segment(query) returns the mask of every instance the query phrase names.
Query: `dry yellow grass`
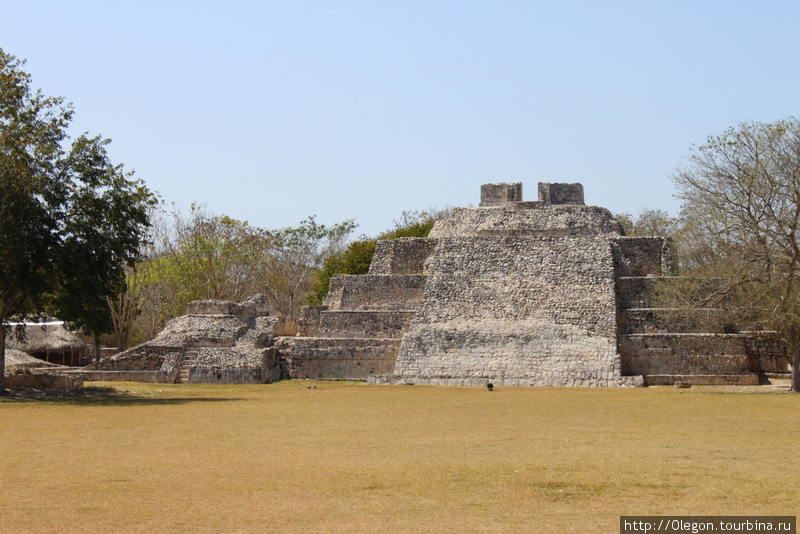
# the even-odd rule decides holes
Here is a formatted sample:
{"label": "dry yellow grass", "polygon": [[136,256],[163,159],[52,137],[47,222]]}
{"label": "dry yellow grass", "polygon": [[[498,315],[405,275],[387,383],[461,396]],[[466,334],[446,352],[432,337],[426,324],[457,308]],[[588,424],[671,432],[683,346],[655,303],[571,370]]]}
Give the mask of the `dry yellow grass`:
{"label": "dry yellow grass", "polygon": [[132,393],[129,397],[95,396],[80,399],[0,401],[0,533],[110,532],[485,533],[618,533],[619,515],[800,515],[800,465],[794,451],[800,442],[799,396],[697,388],[603,389],[496,388],[381,386],[347,383],[290,381],[272,385],[242,386],[114,384]]}

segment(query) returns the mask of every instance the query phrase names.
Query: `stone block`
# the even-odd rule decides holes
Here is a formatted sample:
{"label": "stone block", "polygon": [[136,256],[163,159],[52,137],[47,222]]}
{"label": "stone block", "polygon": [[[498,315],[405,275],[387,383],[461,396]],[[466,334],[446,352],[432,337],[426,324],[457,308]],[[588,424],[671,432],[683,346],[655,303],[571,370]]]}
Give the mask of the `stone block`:
{"label": "stone block", "polygon": [[539,201],[546,205],[556,205],[563,204],[584,205],[584,193],[582,184],[578,183],[538,183],[538,197]]}
{"label": "stone block", "polygon": [[492,183],[481,185],[481,196],[480,207],[494,206],[512,202],[518,202],[522,201],[522,183]]}
{"label": "stone block", "polygon": [[4,381],[6,387],[13,388],[55,389],[72,390],[83,388],[84,380],[83,376],[70,376],[59,374],[33,373],[19,373],[5,376]]}
{"label": "stone block", "polygon": [[372,375],[388,374],[393,373],[400,339],[312,338],[279,338],[276,343],[276,349],[284,360],[289,378],[340,378],[365,379]]}

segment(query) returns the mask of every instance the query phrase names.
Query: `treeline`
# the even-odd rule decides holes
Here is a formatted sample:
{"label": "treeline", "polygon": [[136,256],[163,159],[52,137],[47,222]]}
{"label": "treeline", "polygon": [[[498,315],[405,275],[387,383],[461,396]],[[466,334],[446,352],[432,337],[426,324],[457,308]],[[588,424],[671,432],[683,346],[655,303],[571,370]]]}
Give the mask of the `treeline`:
{"label": "treeline", "polygon": [[185,313],[189,302],[194,300],[213,299],[238,302],[258,293],[266,294],[277,312],[286,315],[295,315],[303,302],[315,274],[326,258],[342,249],[355,226],[351,220],[329,226],[318,223],[314,217],[309,217],[296,226],[270,230],[259,228],[224,215],[213,215],[204,207],[193,206],[188,215],[155,210],[151,211],[151,226],[139,260],[127,268],[126,284],[123,293],[106,297],[114,322],[114,345],[121,349],[155,336],[169,319]]}

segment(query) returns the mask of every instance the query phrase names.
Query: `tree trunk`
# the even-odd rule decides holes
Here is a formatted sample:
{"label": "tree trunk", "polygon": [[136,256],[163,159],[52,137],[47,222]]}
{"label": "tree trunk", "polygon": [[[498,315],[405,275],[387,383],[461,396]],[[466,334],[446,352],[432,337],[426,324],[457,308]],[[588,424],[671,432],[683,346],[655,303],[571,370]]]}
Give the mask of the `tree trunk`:
{"label": "tree trunk", "polygon": [[119,352],[127,350],[129,342],[130,329],[130,325],[127,325],[124,329],[122,334],[121,339],[118,339],[117,348]]}
{"label": "tree trunk", "polygon": [[790,391],[796,393],[800,392],[800,348],[795,344],[794,350],[792,350],[791,380],[791,386]]}
{"label": "tree trunk", "polygon": [[99,333],[93,336],[94,340],[94,346],[95,352],[94,359],[92,363],[98,362],[101,358],[102,353],[101,348],[101,342]]}
{"label": "tree trunk", "polygon": [[9,392],[5,388],[4,384],[5,366],[5,330],[0,324],[0,396],[7,395]]}

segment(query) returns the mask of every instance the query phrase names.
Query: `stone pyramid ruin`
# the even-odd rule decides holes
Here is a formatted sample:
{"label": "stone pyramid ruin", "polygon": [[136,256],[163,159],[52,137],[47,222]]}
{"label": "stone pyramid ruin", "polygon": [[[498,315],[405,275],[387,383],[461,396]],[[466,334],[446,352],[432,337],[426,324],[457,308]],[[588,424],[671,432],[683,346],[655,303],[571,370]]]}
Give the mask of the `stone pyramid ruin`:
{"label": "stone pyramid ruin", "polygon": [[605,208],[585,205],[582,184],[538,184],[538,201],[523,201],[521,183],[497,183],[482,185],[480,207],[456,208],[451,217],[436,223],[428,238],[407,238],[379,242],[368,275],[341,275],[334,277],[324,305],[304,308],[298,337],[276,339],[276,347],[291,378],[361,378],[377,383],[479,385],[596,386],[638,386],[684,382],[696,384],[758,384],[759,373],[786,371],[785,359],[767,333],[752,333],[719,335],[694,331],[665,332],[649,299],[658,277],[675,275],[668,239],[659,237],[626,237],[620,225]]}
{"label": "stone pyramid ruin", "polygon": [[758,384],[760,374],[787,371],[786,361],[771,332],[703,333],[701,320],[669,332],[650,300],[656,281],[675,274],[669,239],[658,237],[628,237],[607,209],[585,205],[582,184],[539,183],[537,201],[523,201],[521,183],[497,183],[482,185],[480,206],[454,209],[450,217],[436,222],[428,238],[404,238],[378,242],[368,275],[336,275],[322,306],[304,307],[300,321],[271,316],[263,296],[239,304],[215,301],[192,302],[188,315],[172,320],[156,339],[98,363],[83,372],[88,379],[118,379],[181,382],[261,383],[284,379],[356,379],[381,384],[580,386],[633,386],[674,384]]}

